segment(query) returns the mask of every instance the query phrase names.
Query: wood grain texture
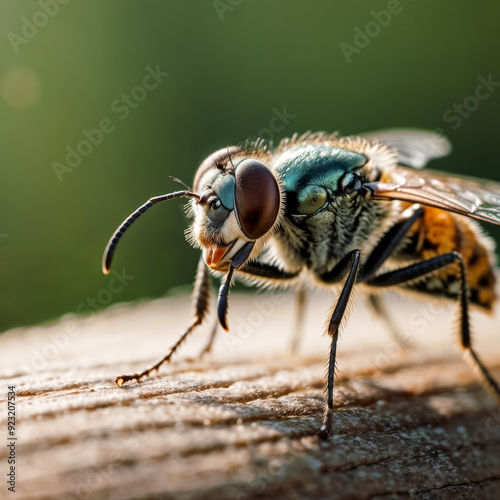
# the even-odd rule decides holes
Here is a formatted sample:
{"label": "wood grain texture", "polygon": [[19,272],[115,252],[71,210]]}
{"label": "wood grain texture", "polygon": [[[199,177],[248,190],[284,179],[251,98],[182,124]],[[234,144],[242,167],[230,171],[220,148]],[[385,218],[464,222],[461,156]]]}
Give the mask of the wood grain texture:
{"label": "wood grain texture", "polygon": [[[119,388],[111,382],[118,375],[139,369],[163,353],[188,321],[189,298],[178,297],[131,305],[117,306],[84,319],[69,315],[54,324],[10,331],[1,336],[0,375],[2,382],[0,428],[6,429],[5,391],[8,385],[15,385],[18,397],[18,490],[15,496],[1,486],[0,497],[23,499],[211,499],[280,498],[417,499],[500,498],[500,411],[491,397],[481,389],[468,365],[453,346],[455,339],[452,326],[455,309],[388,296],[403,334],[412,334],[416,346],[409,352],[402,351],[369,313],[361,296],[339,341],[338,410],[332,422],[332,436],[326,443],[314,437],[321,421],[325,369],[329,342],[322,334],[332,298],[316,294],[311,298],[300,356],[287,355],[293,312],[292,295],[259,295],[247,297],[233,294],[229,319],[232,333],[219,335],[214,354],[205,360],[187,361],[203,347],[209,328],[199,328],[171,364],[155,377]],[[500,336],[497,313],[491,318],[478,314],[473,316],[478,350],[496,377],[500,379]],[[6,448],[0,447],[1,476],[6,472]]]}

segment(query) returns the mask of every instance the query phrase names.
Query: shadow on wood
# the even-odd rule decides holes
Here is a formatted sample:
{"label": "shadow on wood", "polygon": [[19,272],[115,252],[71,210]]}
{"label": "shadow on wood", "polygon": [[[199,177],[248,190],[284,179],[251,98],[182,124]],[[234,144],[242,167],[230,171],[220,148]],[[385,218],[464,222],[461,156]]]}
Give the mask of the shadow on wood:
{"label": "shadow on wood", "polygon": [[[170,298],[129,306],[117,306],[86,318],[68,316],[52,325],[6,331],[1,340],[2,401],[8,385],[15,385],[18,399],[18,499],[275,498],[500,498],[500,411],[453,346],[455,340],[452,327],[455,309],[389,297],[402,331],[413,334],[416,345],[409,353],[402,350],[367,312],[361,296],[339,343],[338,410],[331,424],[333,436],[325,443],[314,436],[321,422],[324,380],[329,340],[321,335],[331,298],[315,294],[308,315],[299,357],[287,355],[294,298],[289,295],[233,296],[229,319],[232,332],[219,335],[213,356],[201,361],[185,361],[202,349],[210,328],[199,328],[172,363],[150,379],[118,388],[112,382],[117,375],[139,369],[165,352],[189,318],[189,298]],[[496,318],[487,318],[473,315],[478,350],[497,379],[500,375],[500,341]],[[2,447],[0,460],[6,472],[6,447]],[[2,429],[6,428],[6,410],[0,415]],[[4,484],[0,496],[8,493]]]}

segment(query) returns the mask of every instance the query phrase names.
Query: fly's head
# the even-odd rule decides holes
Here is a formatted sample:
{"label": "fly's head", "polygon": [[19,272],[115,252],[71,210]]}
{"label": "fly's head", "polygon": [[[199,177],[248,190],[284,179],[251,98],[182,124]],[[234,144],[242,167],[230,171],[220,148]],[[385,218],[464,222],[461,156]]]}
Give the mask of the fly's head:
{"label": "fly's head", "polygon": [[189,231],[191,243],[202,248],[205,261],[208,267],[216,271],[226,272],[231,265],[237,268],[249,259],[254,258],[261,252],[265,243],[279,223],[280,218],[283,211],[284,197],[277,175],[262,161],[266,156],[258,153],[247,153],[240,147],[229,147],[215,152],[202,163],[196,174],[193,188],[200,198],[193,199],[191,206],[195,221]]}

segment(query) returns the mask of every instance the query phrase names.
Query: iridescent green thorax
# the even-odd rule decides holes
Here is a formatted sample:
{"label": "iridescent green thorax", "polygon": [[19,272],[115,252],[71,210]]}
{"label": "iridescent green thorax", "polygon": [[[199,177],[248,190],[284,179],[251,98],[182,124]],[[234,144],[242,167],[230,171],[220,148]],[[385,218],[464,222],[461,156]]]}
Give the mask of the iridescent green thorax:
{"label": "iridescent green thorax", "polygon": [[366,166],[370,158],[363,153],[323,143],[302,145],[285,150],[274,159],[273,170],[278,173],[285,189],[286,197],[285,215],[279,230],[275,236],[276,251],[290,268],[306,267],[316,278],[332,270],[345,255],[355,249],[369,252],[380,235],[384,234],[391,206],[367,201],[357,191],[351,196],[345,193],[343,181],[349,172],[355,171],[359,179],[364,179],[371,170]]}
{"label": "iridescent green thorax", "polygon": [[287,190],[297,190],[307,185],[315,184],[319,183],[324,185],[325,181],[329,184],[335,183],[342,174],[357,167],[364,165],[367,161],[367,156],[357,152],[326,145],[307,145],[290,149],[286,151],[277,158],[275,164],[275,170],[280,174],[281,178],[284,183]]}
{"label": "iridescent green thorax", "polygon": [[274,169],[280,176],[287,194],[287,213],[296,213],[297,207],[301,202],[305,190],[310,190],[314,185],[334,193],[338,190],[338,181],[344,173],[365,164],[367,160],[366,156],[358,152],[327,145],[318,145],[314,144],[291,148],[280,155],[275,161]]}

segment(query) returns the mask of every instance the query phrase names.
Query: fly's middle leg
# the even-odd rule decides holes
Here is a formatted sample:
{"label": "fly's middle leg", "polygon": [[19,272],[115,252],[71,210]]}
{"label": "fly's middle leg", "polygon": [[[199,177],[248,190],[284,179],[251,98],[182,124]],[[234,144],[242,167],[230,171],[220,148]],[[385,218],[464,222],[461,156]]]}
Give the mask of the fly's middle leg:
{"label": "fly's middle leg", "polygon": [[329,360],[328,365],[327,390],[327,395],[326,406],[322,424],[319,433],[319,438],[326,439],[329,435],[329,424],[333,410],[333,396],[335,377],[337,343],[340,325],[345,313],[357,276],[360,260],[360,250],[352,250],[338,265],[339,269],[344,269],[346,265],[349,265],[350,269],[346,280],[332,314],[328,329],[328,333],[331,337],[331,343]]}
{"label": "fly's middle leg", "polygon": [[[360,271],[358,281],[365,282],[379,272],[386,261],[398,248],[413,226],[422,216],[424,212],[420,205],[414,204],[402,212],[396,222],[378,243],[364,263]],[[383,302],[382,298],[378,295],[370,294],[368,298],[370,306],[375,313],[383,322],[391,335],[400,346],[404,348],[411,348],[411,342],[400,334],[399,329],[392,319]]]}

